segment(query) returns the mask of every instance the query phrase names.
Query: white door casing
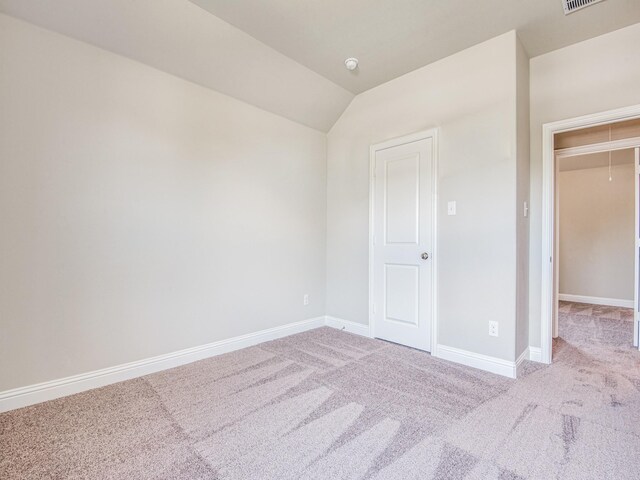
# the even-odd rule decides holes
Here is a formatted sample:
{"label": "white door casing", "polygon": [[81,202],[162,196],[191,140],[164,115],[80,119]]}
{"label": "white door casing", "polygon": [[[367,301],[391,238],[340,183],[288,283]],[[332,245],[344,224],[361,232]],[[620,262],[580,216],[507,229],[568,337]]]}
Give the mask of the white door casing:
{"label": "white door casing", "polygon": [[634,324],[633,345],[640,348],[640,327],[638,323],[640,320],[640,237],[640,148],[635,148],[635,235],[635,266],[634,273],[635,277],[634,294]]}
{"label": "white door casing", "polygon": [[434,170],[435,132],[430,132],[419,138],[412,136],[372,147],[373,190],[372,201],[372,300],[371,305],[373,336],[426,351],[432,351],[432,335],[434,304],[434,231],[435,219]]}
{"label": "white door casing", "polygon": [[553,260],[553,298],[552,319],[553,323],[552,328],[552,337],[556,339],[559,335],[559,281],[560,267],[559,255],[560,241],[560,211],[559,170],[560,158],[556,156],[554,160],[554,196],[555,200],[554,215],[554,244],[552,256]]}
{"label": "white door casing", "polygon": [[[541,259],[540,336],[541,347],[540,362],[550,364],[552,361],[552,339],[554,323],[554,287],[555,265],[556,259],[554,255],[555,239],[555,203],[556,199],[555,184],[556,152],[554,146],[554,135],[559,133],[640,118],[640,104],[629,107],[543,124],[542,129],[542,200]],[[624,139],[598,144],[604,148],[593,149],[598,145],[570,148],[571,154],[576,155],[591,153],[598,151],[618,150],[637,147],[640,143],[637,139]],[[636,290],[638,290],[638,278],[636,278]],[[636,277],[638,274],[638,267],[636,267]]]}

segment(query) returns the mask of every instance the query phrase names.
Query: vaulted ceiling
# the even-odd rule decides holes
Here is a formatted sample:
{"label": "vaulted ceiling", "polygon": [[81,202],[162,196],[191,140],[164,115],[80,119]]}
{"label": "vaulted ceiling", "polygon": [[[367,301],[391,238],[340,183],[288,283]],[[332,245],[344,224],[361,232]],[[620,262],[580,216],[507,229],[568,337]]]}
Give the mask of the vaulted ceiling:
{"label": "vaulted ceiling", "polygon": [[[530,56],[536,56],[640,21],[640,0],[607,0],[568,16],[563,14],[560,0],[185,0],[0,0],[0,11],[147,64],[322,131],[328,131],[355,95],[410,71],[508,31],[516,30]],[[345,70],[343,60],[351,56],[359,57],[360,67],[353,72]]]}
{"label": "vaulted ceiling", "polygon": [[353,94],[187,0],[0,0],[0,11],[138,61],[319,130],[327,132],[353,98]]}
{"label": "vaulted ceiling", "polygon": [[[565,16],[560,0],[305,0],[191,0],[215,15],[354,93],[359,93],[425,65],[509,31],[516,30],[528,53],[533,57],[640,21],[640,0],[608,0]],[[360,68],[353,73],[346,71],[343,62],[348,56],[360,59]]]}

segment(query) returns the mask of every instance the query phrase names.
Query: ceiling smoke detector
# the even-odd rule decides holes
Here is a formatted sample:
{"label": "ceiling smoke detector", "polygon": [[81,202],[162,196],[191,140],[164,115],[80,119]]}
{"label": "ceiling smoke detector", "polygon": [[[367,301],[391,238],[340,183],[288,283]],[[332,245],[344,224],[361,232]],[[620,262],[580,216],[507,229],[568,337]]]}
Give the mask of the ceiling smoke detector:
{"label": "ceiling smoke detector", "polygon": [[562,0],[565,15],[567,15],[581,9],[603,1],[605,0]]}
{"label": "ceiling smoke detector", "polygon": [[347,58],[344,63],[345,63],[346,68],[350,71],[351,71],[355,70],[358,66],[358,60],[359,59],[351,57],[353,58]]}

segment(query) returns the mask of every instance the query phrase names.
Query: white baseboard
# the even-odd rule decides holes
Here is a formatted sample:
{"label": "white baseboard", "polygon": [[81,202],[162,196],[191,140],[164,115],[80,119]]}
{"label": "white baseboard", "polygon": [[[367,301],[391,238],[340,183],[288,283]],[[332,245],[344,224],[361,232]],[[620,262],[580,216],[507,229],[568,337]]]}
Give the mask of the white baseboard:
{"label": "white baseboard", "polygon": [[[327,326],[366,337],[371,337],[369,326],[330,316],[323,316],[240,336],[116,366],[6,391],[0,393],[0,412],[4,412],[142,376],[168,369],[207,358],[237,350],[323,326]],[[541,349],[537,347],[530,347],[522,353],[516,362],[509,361],[443,345],[437,345],[433,356],[515,379],[522,360],[527,358],[533,361],[541,361]]]}
{"label": "white baseboard", "polygon": [[542,351],[541,347],[535,347],[529,346],[528,350],[529,352],[529,359],[530,361],[542,363]]}
{"label": "white baseboard", "polygon": [[457,363],[486,371],[511,378],[516,378],[517,370],[516,362],[510,361],[468,351],[444,345],[438,344],[435,349],[436,351],[434,356]]}
{"label": "white baseboard", "polygon": [[215,342],[129,363],[28,386],[0,392],[0,412],[11,410],[96,388],[153,373],[254,345],[320,327],[326,325],[326,318],[322,316],[228,339]]}
{"label": "white baseboard", "polygon": [[336,317],[326,316],[325,321],[326,326],[327,326],[355,334],[367,337],[371,337],[370,332],[369,325],[366,325],[342,319]]}
{"label": "white baseboard", "polygon": [[[529,349],[527,348],[520,356],[516,362],[512,362],[443,345],[436,345],[436,352],[433,356],[457,363],[487,371],[512,378],[516,378],[518,368],[525,359],[529,359]],[[335,328],[366,337],[371,337],[369,326],[335,317],[327,316],[326,321],[327,326]]]}
{"label": "white baseboard", "polygon": [[628,308],[634,308],[634,300],[617,299],[598,297],[567,294],[559,294],[558,299],[562,301],[600,305],[617,307]]}
{"label": "white baseboard", "polygon": [[529,360],[530,356],[529,347],[527,347],[520,355],[516,361],[516,378],[520,375],[524,360]]}

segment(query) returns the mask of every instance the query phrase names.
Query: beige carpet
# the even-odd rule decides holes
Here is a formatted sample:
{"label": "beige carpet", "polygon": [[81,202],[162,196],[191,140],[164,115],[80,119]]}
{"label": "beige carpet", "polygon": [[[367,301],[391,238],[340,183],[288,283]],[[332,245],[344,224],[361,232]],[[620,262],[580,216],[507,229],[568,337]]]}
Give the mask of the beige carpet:
{"label": "beige carpet", "polygon": [[380,341],[365,339],[326,327],[160,373],[0,415],[0,479],[8,479],[344,479],[581,479],[639,479],[640,475],[640,354],[630,346],[632,326],[629,310],[562,303],[561,336],[555,344],[555,363],[550,367],[527,363],[524,376],[516,381],[431,358],[428,354]]}

